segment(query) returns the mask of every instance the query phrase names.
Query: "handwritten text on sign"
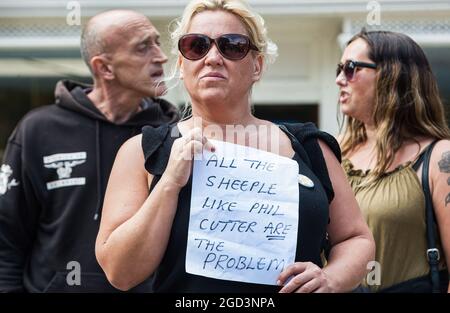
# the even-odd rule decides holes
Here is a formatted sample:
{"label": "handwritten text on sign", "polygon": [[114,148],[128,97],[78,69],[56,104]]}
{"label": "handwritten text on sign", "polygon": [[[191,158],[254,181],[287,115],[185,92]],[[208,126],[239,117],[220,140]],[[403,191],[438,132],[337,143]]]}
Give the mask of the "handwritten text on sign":
{"label": "handwritten text on sign", "polygon": [[218,279],[275,285],[278,275],[285,267],[294,262],[297,242],[298,214],[298,164],[291,159],[267,152],[220,141],[211,140],[217,150],[214,154],[205,150],[202,160],[194,160],[191,206],[186,261],[186,271],[189,273]]}

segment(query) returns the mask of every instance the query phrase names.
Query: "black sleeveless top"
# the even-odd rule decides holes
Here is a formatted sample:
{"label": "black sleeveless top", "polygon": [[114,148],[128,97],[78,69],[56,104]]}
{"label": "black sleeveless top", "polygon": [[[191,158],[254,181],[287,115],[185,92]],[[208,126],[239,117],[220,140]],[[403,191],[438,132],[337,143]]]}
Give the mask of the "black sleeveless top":
{"label": "black sleeveless top", "polygon": [[[167,248],[159,266],[152,276],[154,292],[206,293],[210,292],[225,293],[277,293],[281,287],[273,285],[266,285],[222,280],[190,274],[185,271],[185,267],[192,184],[192,173],[189,182],[180,190],[177,210],[175,215]],[[314,188],[308,188],[299,184],[299,215],[298,234],[295,261],[306,262],[313,262],[322,268],[321,254],[326,234],[326,228],[329,221],[329,204],[330,198],[321,182],[307,164],[311,165],[309,160],[304,160],[300,157],[303,153],[295,148],[298,142],[294,146],[295,137],[283,126],[283,131],[287,132],[293,142],[294,148],[296,152],[293,158],[299,165],[299,173],[309,177],[314,183]],[[157,184],[167,165],[173,141],[178,138],[171,135],[171,130],[176,129],[176,126],[163,125],[157,128],[147,126],[143,128],[142,137],[142,145],[145,158],[145,167],[150,174],[154,175],[150,190]],[[332,149],[336,150],[332,137],[328,134]],[[325,184],[329,184],[328,189],[332,187],[329,180]],[[335,152],[340,159],[340,152]],[[318,157],[323,159],[322,154]]]}

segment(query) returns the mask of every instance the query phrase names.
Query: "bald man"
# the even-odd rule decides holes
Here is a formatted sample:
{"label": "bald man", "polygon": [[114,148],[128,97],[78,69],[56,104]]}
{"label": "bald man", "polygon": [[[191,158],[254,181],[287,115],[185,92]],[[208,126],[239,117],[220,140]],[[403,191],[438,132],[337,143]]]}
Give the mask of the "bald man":
{"label": "bald man", "polygon": [[[108,178],[118,149],[127,139],[139,133],[144,125],[156,126],[177,121],[178,115],[174,106],[159,98],[165,91],[163,64],[168,60],[160,48],[158,31],[144,15],[132,11],[114,10],[95,15],[84,27],[81,40],[81,54],[92,74],[94,85],[90,86],[66,80],[58,82],[55,93],[56,104],[42,107],[28,113],[20,122],[10,137],[0,172],[2,178],[0,189],[0,292],[112,292],[116,291],[109,283],[95,258],[94,245],[100,221],[102,204]],[[145,282],[133,290],[141,292],[151,291]]]}

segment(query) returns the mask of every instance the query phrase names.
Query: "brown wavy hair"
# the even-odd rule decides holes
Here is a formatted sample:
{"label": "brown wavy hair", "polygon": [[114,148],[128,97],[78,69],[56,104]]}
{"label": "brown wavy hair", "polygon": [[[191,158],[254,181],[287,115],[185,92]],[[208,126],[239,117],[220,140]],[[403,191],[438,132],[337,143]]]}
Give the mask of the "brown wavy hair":
{"label": "brown wavy hair", "polygon": [[[369,46],[368,56],[377,66],[375,97],[372,115],[374,124],[377,130],[376,135],[376,154],[378,162],[371,172],[368,182],[372,182],[382,176],[392,164],[395,154],[407,139],[413,139],[420,136],[438,139],[450,139],[450,131],[447,125],[443,106],[439,93],[436,81],[428,61],[423,51],[418,44],[406,35],[388,31],[368,31],[364,29],[349,40],[347,46],[358,38],[363,39]],[[347,115],[341,148],[344,156],[366,141],[367,137],[364,124]]]}

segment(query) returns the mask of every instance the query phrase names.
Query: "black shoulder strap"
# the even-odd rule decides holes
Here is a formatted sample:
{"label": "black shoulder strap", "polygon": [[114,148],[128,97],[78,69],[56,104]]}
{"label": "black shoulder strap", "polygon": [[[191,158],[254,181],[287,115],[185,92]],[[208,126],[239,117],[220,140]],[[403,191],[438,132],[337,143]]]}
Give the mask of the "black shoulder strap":
{"label": "black shoulder strap", "polygon": [[286,123],[280,125],[280,128],[285,131],[292,141],[294,149],[311,169],[321,182],[327,194],[329,204],[334,199],[334,191],[329,176],[325,160],[318,141],[319,138],[328,145],[335,155],[339,162],[341,162],[341,154],[339,145],[333,136],[327,133],[321,131],[312,123]]}
{"label": "black shoulder strap", "polygon": [[419,155],[419,156],[415,162],[413,163],[412,168],[417,172],[419,168],[422,164],[424,160],[426,152],[427,152],[429,147],[433,144],[433,142],[423,150]]}
{"label": "black shoulder strap", "polygon": [[145,167],[150,174],[154,175],[162,175],[167,165],[169,159],[171,146],[173,143],[174,139],[171,133],[174,125],[164,124],[158,127],[146,126],[142,128],[142,141],[141,143],[143,150],[145,161]]}
{"label": "black shoulder strap", "polygon": [[438,266],[440,258],[440,253],[436,246],[436,240],[435,236],[436,232],[436,222],[432,199],[429,187],[429,166],[432,150],[437,141],[435,139],[425,150],[423,154],[422,183],[422,187],[425,195],[427,239],[427,246],[428,248],[426,252],[427,258],[430,268],[430,274],[432,285],[432,293],[440,293],[439,269]]}

